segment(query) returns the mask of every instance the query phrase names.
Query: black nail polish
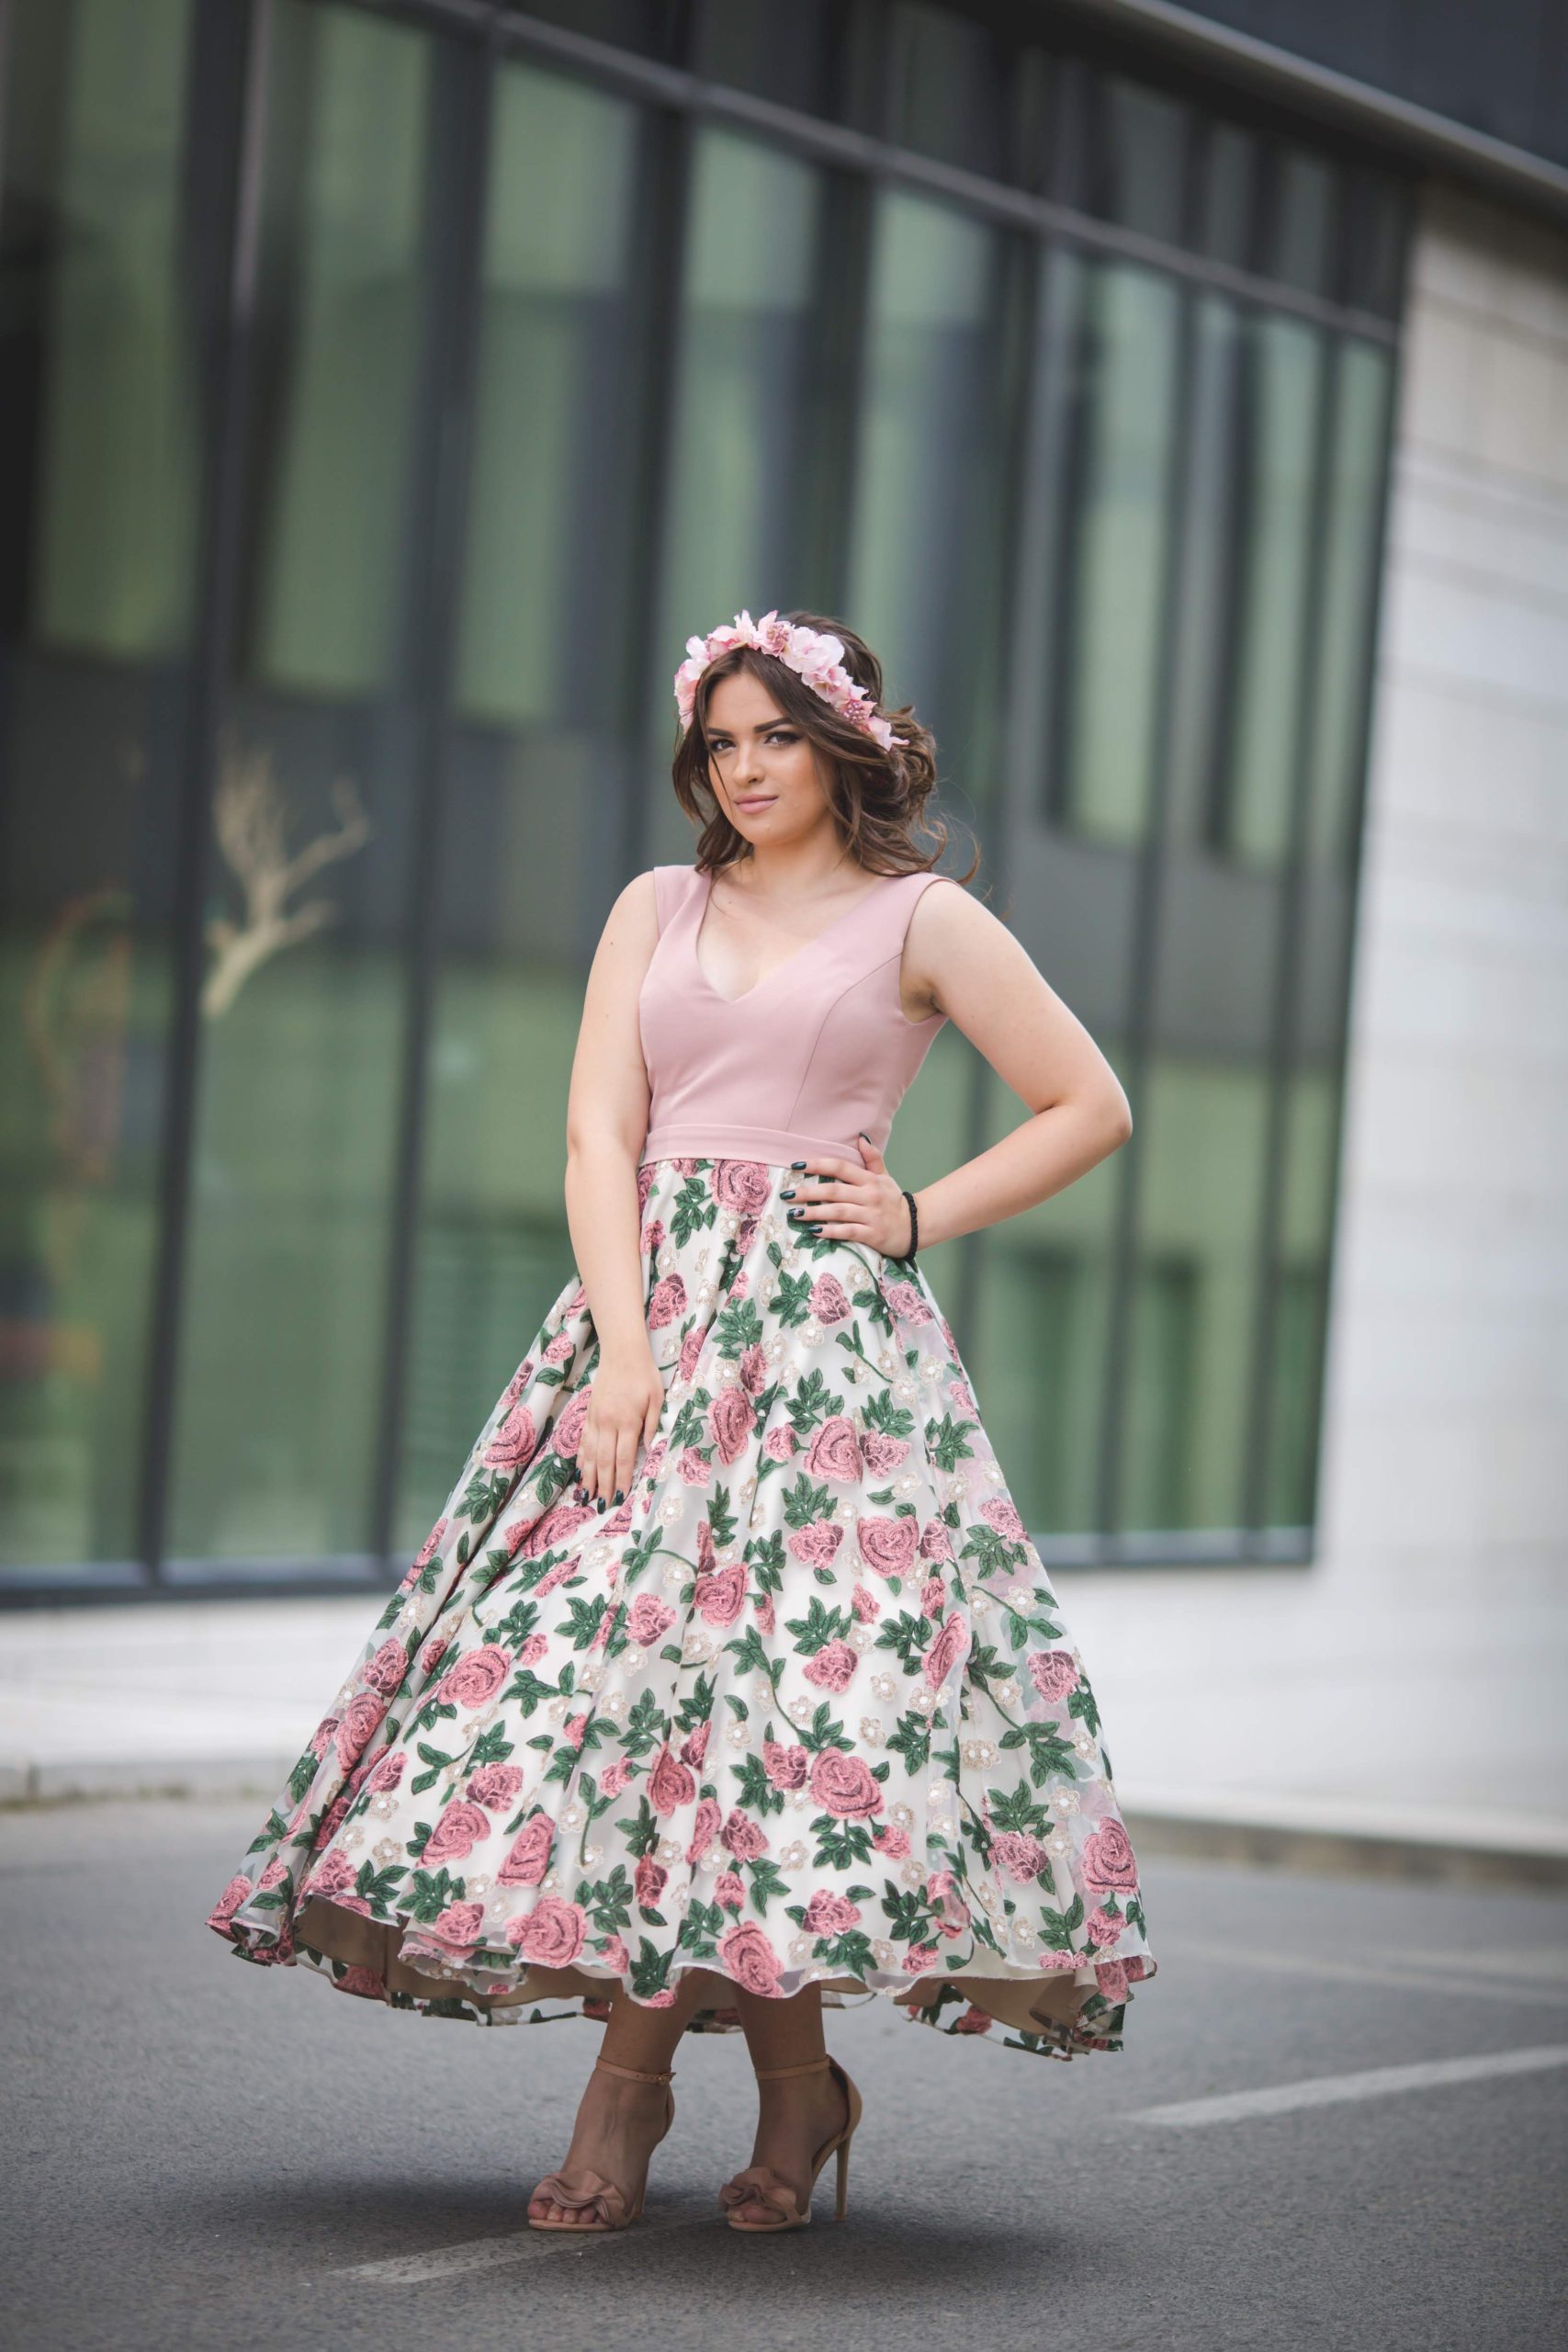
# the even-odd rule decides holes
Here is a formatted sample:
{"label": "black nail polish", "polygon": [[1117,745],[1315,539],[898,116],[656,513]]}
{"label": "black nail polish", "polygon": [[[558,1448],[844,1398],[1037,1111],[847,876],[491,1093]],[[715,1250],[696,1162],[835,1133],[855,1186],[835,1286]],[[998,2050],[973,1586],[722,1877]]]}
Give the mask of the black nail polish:
{"label": "black nail polish", "polygon": [[799,1160],[790,1163],[793,1169],[799,1170],[803,1170],[807,1164],[805,1160]]}
{"label": "black nail polish", "polygon": [[624,1490],[616,1489],[613,1498],[614,1504],[619,1506],[624,1500]]}
{"label": "black nail polish", "polygon": [[821,1237],[823,1230],[821,1224],[811,1224],[806,1228],[815,1237]]}
{"label": "black nail polish", "polygon": [[596,1501],[596,1510],[602,1514],[606,1507],[606,1498],[601,1495]]}
{"label": "black nail polish", "polygon": [[781,1188],[780,1197],[788,1200],[794,1198],[795,1188],[792,1187]]}

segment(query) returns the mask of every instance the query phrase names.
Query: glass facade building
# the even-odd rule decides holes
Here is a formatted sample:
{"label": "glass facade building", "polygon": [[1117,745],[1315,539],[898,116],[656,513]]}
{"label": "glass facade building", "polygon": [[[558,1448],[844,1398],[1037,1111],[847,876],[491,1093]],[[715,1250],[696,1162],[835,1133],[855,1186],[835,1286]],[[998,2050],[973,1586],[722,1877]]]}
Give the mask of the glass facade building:
{"label": "glass facade building", "polygon": [[[1309,1558],[1361,802],[1408,189],[1385,162],[1216,89],[1043,28],[1044,11],[838,0],[602,0],[517,9],[478,0],[14,0],[0,95],[0,1592],[190,1590],[395,1582],[571,1263],[562,1197],[565,1095],[587,962],[610,901],[631,872],[691,852],[668,779],[684,638],[740,607],[810,605],[851,619],[939,737],[944,812],[986,852],[977,886],[1108,1053],[1134,1103],[1131,1143],[1061,1197],[926,1254],[1021,1507],[1054,1564]],[[898,1119],[899,1181],[926,1184],[1027,1114],[951,1023]]]}

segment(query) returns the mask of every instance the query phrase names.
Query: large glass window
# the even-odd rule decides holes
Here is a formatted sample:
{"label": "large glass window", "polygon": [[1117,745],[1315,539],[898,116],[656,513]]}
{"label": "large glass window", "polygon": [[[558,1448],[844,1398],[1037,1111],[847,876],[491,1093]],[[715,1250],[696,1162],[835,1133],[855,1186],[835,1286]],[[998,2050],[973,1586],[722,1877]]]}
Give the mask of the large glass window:
{"label": "large glass window", "polygon": [[189,0],[152,0],[132,12],[112,0],[17,0],[9,17],[0,256],[0,1574],[135,1576],[158,1224],[173,948],[169,919],[177,853],[201,439],[194,401],[191,294],[182,266],[181,201],[188,104]]}
{"label": "large glass window", "polygon": [[438,937],[425,1081],[423,1164],[395,1542],[404,1553],[422,1540],[479,1421],[519,1360],[571,1261],[561,1188],[567,1091],[581,1010],[583,941],[623,878],[648,627],[633,600],[647,482],[639,437],[654,326],[649,256],[640,226],[650,215],[649,125],[640,108],[575,78],[517,62],[494,77],[478,323],[475,428],[461,584],[454,718],[440,793],[439,887],[428,913]]}
{"label": "large glass window", "polygon": [[1078,320],[1071,356],[1074,427],[1066,447],[1061,506],[1063,584],[1057,605],[1057,738],[1049,784],[1055,811],[1074,832],[1109,844],[1135,844],[1148,825],[1154,786],[1171,495],[1178,294],[1171,284],[1153,272],[1122,264],[1073,264]]}
{"label": "large glass window", "polygon": [[387,1302],[391,1179],[397,1147],[416,732],[405,663],[410,574],[423,559],[406,527],[421,447],[415,387],[433,259],[424,234],[434,46],[425,35],[344,8],[283,0],[274,13],[275,87],[263,177],[238,642],[213,789],[213,831],[185,1317],[179,1349],[169,1543],[175,1574],[227,1565],[352,1558],[368,1550]]}
{"label": "large glass window", "polygon": [[[983,848],[976,886],[1102,1046],[1134,1101],[1132,1146],[1032,1212],[935,1250],[931,1270],[1030,1526],[1060,1559],[1280,1556],[1310,1550],[1358,839],[1406,196],[1393,175],[1271,115],[1231,119],[1123,48],[1113,65],[1011,15],[918,0],[879,6],[402,0],[271,0],[264,40],[194,0],[12,0],[0,70],[0,1581],[134,1581],[149,1546],[171,1580],[379,1578],[403,1562],[571,1263],[561,1189],[567,1089],[588,953],[628,872],[691,850],[668,784],[671,673],[688,634],[749,605],[841,613],[935,733],[954,867]],[[899,1181],[927,1183],[1027,1115],[948,1027],[898,1123]]]}

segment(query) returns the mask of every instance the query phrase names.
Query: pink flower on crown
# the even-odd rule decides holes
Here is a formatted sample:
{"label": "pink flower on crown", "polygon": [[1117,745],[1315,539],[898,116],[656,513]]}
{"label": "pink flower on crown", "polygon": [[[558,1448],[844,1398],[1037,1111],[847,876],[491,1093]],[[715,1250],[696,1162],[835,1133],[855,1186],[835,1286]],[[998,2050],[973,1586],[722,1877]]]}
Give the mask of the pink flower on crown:
{"label": "pink flower on crown", "polygon": [[755,623],[745,608],[729,623],[718,626],[705,638],[694,635],[686,640],[687,658],[674,673],[673,688],[682,727],[691,725],[697,685],[708,665],[736,646],[750,645],[783,661],[843,717],[889,750],[896,739],[890,723],[874,711],[874,698],[858,685],[842,665],[844,643],[833,634],[786,623],[774,608]]}

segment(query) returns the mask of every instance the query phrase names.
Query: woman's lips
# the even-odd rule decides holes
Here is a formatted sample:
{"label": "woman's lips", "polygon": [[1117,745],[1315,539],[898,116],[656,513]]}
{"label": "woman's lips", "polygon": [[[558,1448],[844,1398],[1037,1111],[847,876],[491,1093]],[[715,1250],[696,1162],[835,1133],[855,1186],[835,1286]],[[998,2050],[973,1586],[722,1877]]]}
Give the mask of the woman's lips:
{"label": "woman's lips", "polygon": [[749,813],[756,811],[773,804],[777,796],[758,796],[738,798],[736,805],[739,808]]}

